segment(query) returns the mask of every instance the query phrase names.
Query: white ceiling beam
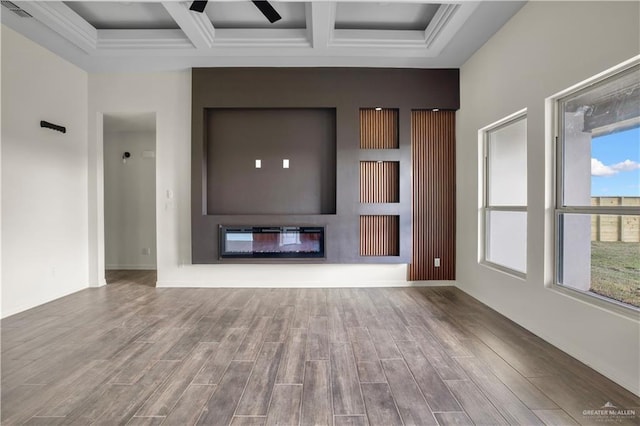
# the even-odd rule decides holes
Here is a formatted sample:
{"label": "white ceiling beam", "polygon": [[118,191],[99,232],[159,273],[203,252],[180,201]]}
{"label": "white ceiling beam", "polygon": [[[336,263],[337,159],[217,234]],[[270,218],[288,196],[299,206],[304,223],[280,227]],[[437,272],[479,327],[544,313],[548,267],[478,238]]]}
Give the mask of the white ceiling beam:
{"label": "white ceiling beam", "polygon": [[215,29],[211,21],[205,13],[198,13],[189,10],[186,3],[180,2],[163,2],[162,4],[167,11],[197,49],[207,49],[212,47],[215,39]]}
{"label": "white ceiling beam", "polygon": [[218,29],[214,47],[244,47],[244,48],[261,46],[266,47],[270,46],[286,48],[291,47],[310,47],[310,43],[307,37],[307,32],[303,29]]}
{"label": "white ceiling beam", "polygon": [[210,54],[214,50],[218,53],[228,50],[232,56],[245,54],[239,48],[267,48],[271,47],[280,48],[310,48],[305,29],[216,29],[217,36],[214,45],[209,50],[196,49],[192,43],[182,31],[177,30],[98,30],[98,38],[97,51],[93,54],[98,55],[104,52],[110,55],[117,54],[120,49],[124,55],[127,51],[142,49],[150,49],[151,55],[156,55],[163,49],[176,54],[176,50],[188,52],[192,54],[197,53]]}
{"label": "white ceiling beam", "polygon": [[39,21],[87,53],[91,53],[95,51],[97,44],[97,30],[83,18],[62,2],[54,1],[40,1],[32,2],[24,1],[19,3],[20,8],[26,11]]}
{"label": "white ceiling beam", "polygon": [[478,6],[480,2],[464,2],[460,3],[442,4],[428,25],[424,32],[424,39],[426,47],[433,52],[434,55],[438,55],[462,27]]}
{"label": "white ceiling beam", "polygon": [[355,30],[341,29],[343,30],[334,30],[333,40],[330,44],[331,47],[340,47],[395,48],[425,49],[424,36],[424,31],[414,30],[363,30],[359,29]]}
{"label": "white ceiling beam", "polygon": [[331,41],[335,25],[336,2],[310,2],[306,4],[306,20],[308,35],[310,41],[313,48],[318,49],[328,48]]}
{"label": "white ceiling beam", "polygon": [[172,54],[177,50],[193,52],[195,50],[194,46],[182,30],[98,30],[98,48],[94,55],[98,56],[105,52],[107,55],[124,54],[129,51],[142,49],[147,51],[154,55],[158,55],[159,51],[166,51]]}

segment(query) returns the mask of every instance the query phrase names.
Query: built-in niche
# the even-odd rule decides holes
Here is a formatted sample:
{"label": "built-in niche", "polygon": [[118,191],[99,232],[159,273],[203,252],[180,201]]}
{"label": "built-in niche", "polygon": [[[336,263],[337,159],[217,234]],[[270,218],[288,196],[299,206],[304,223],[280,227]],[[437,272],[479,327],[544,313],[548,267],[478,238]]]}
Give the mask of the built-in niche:
{"label": "built-in niche", "polygon": [[398,125],[399,113],[398,109],[394,109],[377,107],[378,108],[360,108],[360,149],[399,149],[399,138]]}
{"label": "built-in niche", "polygon": [[399,161],[360,161],[360,203],[399,203]]}
{"label": "built-in niche", "polygon": [[205,110],[206,158],[206,183],[207,215],[271,215],[296,214],[311,215],[336,214],[336,108],[209,108]]}
{"label": "built-in niche", "polygon": [[362,215],[360,218],[360,256],[398,256],[400,244],[399,220],[399,216],[395,215]]}

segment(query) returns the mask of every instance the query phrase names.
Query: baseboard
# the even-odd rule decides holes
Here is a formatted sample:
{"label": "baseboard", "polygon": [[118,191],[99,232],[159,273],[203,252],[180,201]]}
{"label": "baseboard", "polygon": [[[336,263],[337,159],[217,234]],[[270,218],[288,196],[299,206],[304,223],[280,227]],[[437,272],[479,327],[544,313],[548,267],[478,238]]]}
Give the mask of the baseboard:
{"label": "baseboard", "polygon": [[56,300],[84,290],[91,287],[88,286],[73,289],[69,289],[58,294],[54,296],[43,298],[28,304],[23,305],[18,307],[13,307],[9,309],[3,310],[0,314],[0,318],[4,319],[9,317],[13,315],[19,314],[29,310],[54,301]]}
{"label": "baseboard", "polygon": [[456,280],[429,280],[427,281],[407,281],[407,287],[434,287],[451,286],[456,287]]}
{"label": "baseboard", "polygon": [[394,287],[398,288],[407,287],[424,287],[447,286],[455,286],[456,281],[380,281],[360,282],[356,283],[350,282],[331,282],[319,281],[297,282],[284,282],[281,284],[266,283],[257,281],[231,281],[217,282],[185,281],[158,280],[155,287],[194,288],[373,288]]}
{"label": "baseboard", "polygon": [[126,265],[107,265],[105,266],[105,270],[156,270],[157,268],[158,267],[154,264],[144,265],[128,265],[124,264]]}

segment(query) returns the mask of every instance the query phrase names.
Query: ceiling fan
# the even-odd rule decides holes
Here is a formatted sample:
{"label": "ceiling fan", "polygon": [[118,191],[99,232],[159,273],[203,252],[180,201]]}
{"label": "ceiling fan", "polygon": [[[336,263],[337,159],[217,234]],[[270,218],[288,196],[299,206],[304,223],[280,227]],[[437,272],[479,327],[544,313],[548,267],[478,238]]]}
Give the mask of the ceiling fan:
{"label": "ceiling fan", "polygon": [[[274,23],[282,18],[280,15],[267,0],[252,0],[252,2],[262,13],[269,21],[270,23]],[[205,0],[203,1],[193,1],[190,7],[190,10],[201,13],[203,13],[206,6],[209,0]]]}

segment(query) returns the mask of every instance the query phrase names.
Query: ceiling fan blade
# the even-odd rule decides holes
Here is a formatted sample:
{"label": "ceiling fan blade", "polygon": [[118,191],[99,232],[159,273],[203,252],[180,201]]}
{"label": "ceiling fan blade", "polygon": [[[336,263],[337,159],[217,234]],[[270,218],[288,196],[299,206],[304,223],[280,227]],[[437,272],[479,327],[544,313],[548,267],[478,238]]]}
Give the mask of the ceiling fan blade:
{"label": "ceiling fan blade", "polygon": [[282,18],[280,15],[271,5],[268,1],[264,0],[251,0],[254,4],[263,14],[269,21],[270,23],[274,23]]}
{"label": "ceiling fan blade", "polygon": [[203,13],[208,1],[209,0],[206,0],[202,1],[193,1],[192,4],[189,9],[196,12]]}

